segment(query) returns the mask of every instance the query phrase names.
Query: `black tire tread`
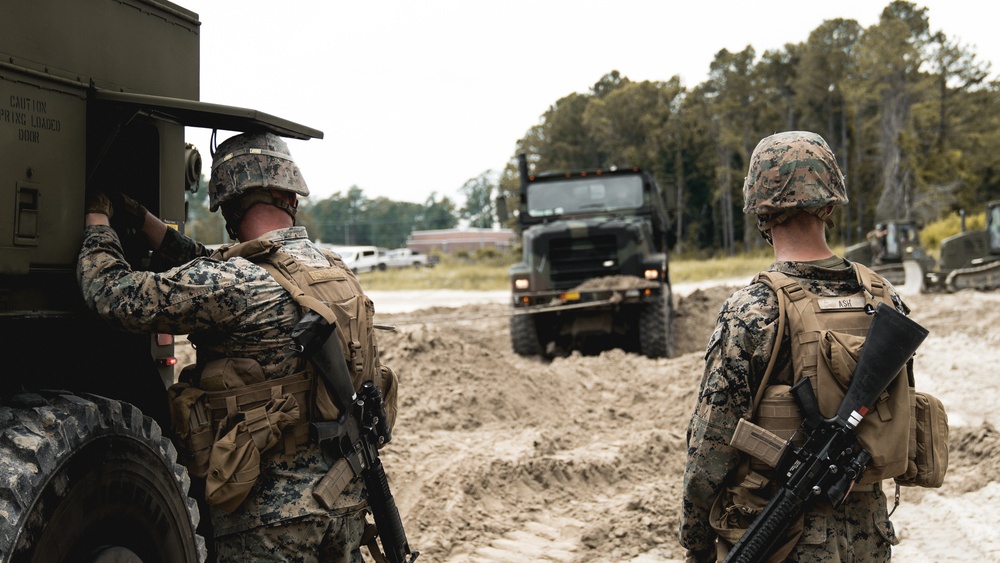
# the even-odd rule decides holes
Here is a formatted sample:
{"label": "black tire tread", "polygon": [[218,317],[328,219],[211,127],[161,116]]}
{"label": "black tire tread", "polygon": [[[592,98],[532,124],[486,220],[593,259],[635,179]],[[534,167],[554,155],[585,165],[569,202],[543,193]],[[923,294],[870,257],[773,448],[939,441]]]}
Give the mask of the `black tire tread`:
{"label": "black tire tread", "polygon": [[[125,436],[144,444],[157,454],[172,471],[178,494],[183,494],[192,531],[196,529],[200,518],[196,501],[188,496],[191,481],[186,470],[178,464],[175,447],[162,433],[159,425],[131,404],[93,395],[78,395],[61,392],[17,394],[0,407],[0,481],[0,537],[0,561],[7,562],[16,549],[23,550],[25,541],[20,535],[37,499],[47,487],[60,485],[50,482],[62,465],[76,451],[95,440],[109,436]],[[207,555],[204,539],[199,536],[196,540],[199,561],[204,561]]]}
{"label": "black tire tread", "polygon": [[529,357],[541,355],[543,351],[541,347],[541,343],[539,339],[534,315],[521,315],[513,314],[510,320],[510,332],[513,350],[517,355]]}
{"label": "black tire tread", "polygon": [[674,355],[672,325],[673,309],[668,285],[659,296],[642,304],[639,317],[639,340],[640,350],[643,355],[652,358],[668,358]]}

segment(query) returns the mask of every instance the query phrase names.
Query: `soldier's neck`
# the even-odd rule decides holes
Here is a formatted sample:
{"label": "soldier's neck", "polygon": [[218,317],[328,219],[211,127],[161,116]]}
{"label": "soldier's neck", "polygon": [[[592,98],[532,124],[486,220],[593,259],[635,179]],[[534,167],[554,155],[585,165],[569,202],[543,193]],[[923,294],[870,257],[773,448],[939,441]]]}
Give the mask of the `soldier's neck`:
{"label": "soldier's neck", "polygon": [[795,261],[800,262],[826,259],[832,257],[833,253],[827,243],[825,233],[825,225],[814,217],[806,214],[800,214],[794,218],[800,218],[805,220],[794,220],[778,225],[771,229],[772,242],[776,261]]}

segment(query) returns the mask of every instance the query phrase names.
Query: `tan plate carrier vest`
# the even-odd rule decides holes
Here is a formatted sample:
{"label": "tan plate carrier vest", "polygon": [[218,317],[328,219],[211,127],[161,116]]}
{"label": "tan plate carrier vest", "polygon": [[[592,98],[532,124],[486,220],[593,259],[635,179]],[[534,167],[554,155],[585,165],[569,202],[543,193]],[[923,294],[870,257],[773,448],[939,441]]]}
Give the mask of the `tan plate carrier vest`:
{"label": "tan plate carrier vest", "polygon": [[[810,381],[823,417],[828,418],[836,414],[849,385],[872,320],[871,312],[879,301],[895,308],[884,280],[863,265],[855,264],[860,292],[848,296],[822,297],[809,292],[795,279],[775,271],[760,272],[755,279],[776,290],[779,306],[779,328],[769,365],[755,396],[756,423],[787,441],[803,422],[789,385],[770,385],[769,381],[787,323],[787,332],[790,338],[793,385],[806,377]],[[871,412],[857,431],[862,445],[873,457],[859,484],[874,484],[884,479],[905,475],[908,466],[913,420],[913,383],[908,367],[904,367],[872,406]],[[760,469],[759,458],[751,458],[751,468]]]}
{"label": "tan plate carrier vest", "polygon": [[[209,503],[229,512],[242,503],[259,474],[260,454],[282,443],[288,455],[308,442],[308,423],[312,420],[335,420],[339,415],[325,385],[319,384],[311,369],[296,358],[295,374],[267,381],[255,360],[243,358],[221,358],[205,363],[192,381],[182,373],[182,382],[170,388],[172,422],[178,439],[179,458],[194,476],[206,478],[206,496]],[[355,276],[336,255],[323,251],[330,264],[324,268],[307,267],[280,249],[280,245],[262,238],[220,249],[213,255],[213,259],[246,258],[267,270],[304,310],[313,310],[335,325],[357,391],[366,380],[372,380],[382,394],[390,427],[394,423],[397,410],[397,378],[392,369],[380,364],[374,334],[373,305],[363,292]]]}
{"label": "tan plate carrier vest", "polygon": [[[776,290],[779,312],[775,342],[749,416],[757,425],[740,420],[731,443],[750,457],[737,469],[737,486],[725,486],[713,505],[709,519],[715,532],[729,544],[718,543],[718,556],[723,557],[738,540],[769,499],[768,478],[788,440],[798,447],[804,442],[804,436],[797,434],[802,422],[800,410],[790,391],[792,385],[771,385],[770,381],[785,334],[789,335],[793,384],[807,377],[816,395],[822,416],[829,418],[835,415],[849,385],[872,320],[866,310],[881,301],[895,308],[885,280],[861,264],[854,264],[861,292],[848,296],[822,297],[805,290],[799,282],[779,272],[760,272],[755,279]],[[858,429],[859,441],[873,457],[854,492],[869,492],[879,487],[883,479],[896,478],[896,505],[899,500],[898,484],[931,487],[941,486],[947,466],[947,418],[941,402],[926,393],[914,393],[912,367],[909,362],[877,399],[875,404]],[[790,526],[785,538],[765,560],[769,563],[782,562],[791,552],[802,533],[803,521],[801,517]]]}

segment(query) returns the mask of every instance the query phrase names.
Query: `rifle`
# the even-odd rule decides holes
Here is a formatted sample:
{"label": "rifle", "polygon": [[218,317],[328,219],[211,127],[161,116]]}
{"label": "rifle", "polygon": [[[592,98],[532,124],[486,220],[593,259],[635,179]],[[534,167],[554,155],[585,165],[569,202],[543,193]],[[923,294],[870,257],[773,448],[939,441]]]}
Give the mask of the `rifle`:
{"label": "rifle", "polygon": [[338,420],[310,423],[310,438],[339,459],[315,488],[313,494],[323,506],[330,509],[330,503],[353,478],[360,475],[364,481],[379,537],[386,557],[390,563],[412,563],[420,553],[410,550],[399,513],[388,484],[384,468],[378,455],[378,446],[390,442],[391,434],[381,393],[370,380],[363,383],[360,394],[356,393],[339,339],[334,333],[336,325],[314,311],[308,311],[297,324],[291,334],[303,356],[309,361],[325,384],[339,412]]}
{"label": "rifle", "polygon": [[884,303],[879,303],[849,387],[834,417],[824,419],[808,378],[801,379],[791,390],[804,415],[803,426],[808,434],[805,442],[797,448],[787,443],[776,466],[776,474],[785,478],[782,486],[733,547],[722,563],[755,563],[763,560],[790,525],[823,493],[836,509],[842,505],[854,484],[858,483],[872,456],[859,445],[855,429],[867,413],[869,408],[897,375],[928,334],[926,329]]}

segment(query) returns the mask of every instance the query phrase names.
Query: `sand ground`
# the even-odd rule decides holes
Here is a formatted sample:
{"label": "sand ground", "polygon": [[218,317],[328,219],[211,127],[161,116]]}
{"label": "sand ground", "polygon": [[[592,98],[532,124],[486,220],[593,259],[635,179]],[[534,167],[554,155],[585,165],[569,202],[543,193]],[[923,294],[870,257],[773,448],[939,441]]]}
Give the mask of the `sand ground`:
{"label": "sand ground", "polygon": [[[420,551],[422,562],[618,561],[643,562],[682,561],[684,552],[676,541],[681,479],[685,457],[684,435],[703,368],[703,352],[720,304],[735,289],[731,281],[675,286],[677,358],[655,360],[613,349],[596,356],[572,355],[551,360],[519,357],[511,352],[505,293],[467,294],[375,293],[376,322],[397,325],[397,332],[379,332],[382,359],[400,374],[400,411],[392,442],[383,451],[383,459],[411,546]],[[892,518],[902,542],[894,550],[894,560],[908,562],[1000,561],[1000,413],[1000,293],[965,291],[954,294],[918,294],[907,297],[913,318],[931,331],[914,360],[918,387],[943,399],[949,413],[951,441],[949,474],[941,489],[902,489],[901,503]]]}

